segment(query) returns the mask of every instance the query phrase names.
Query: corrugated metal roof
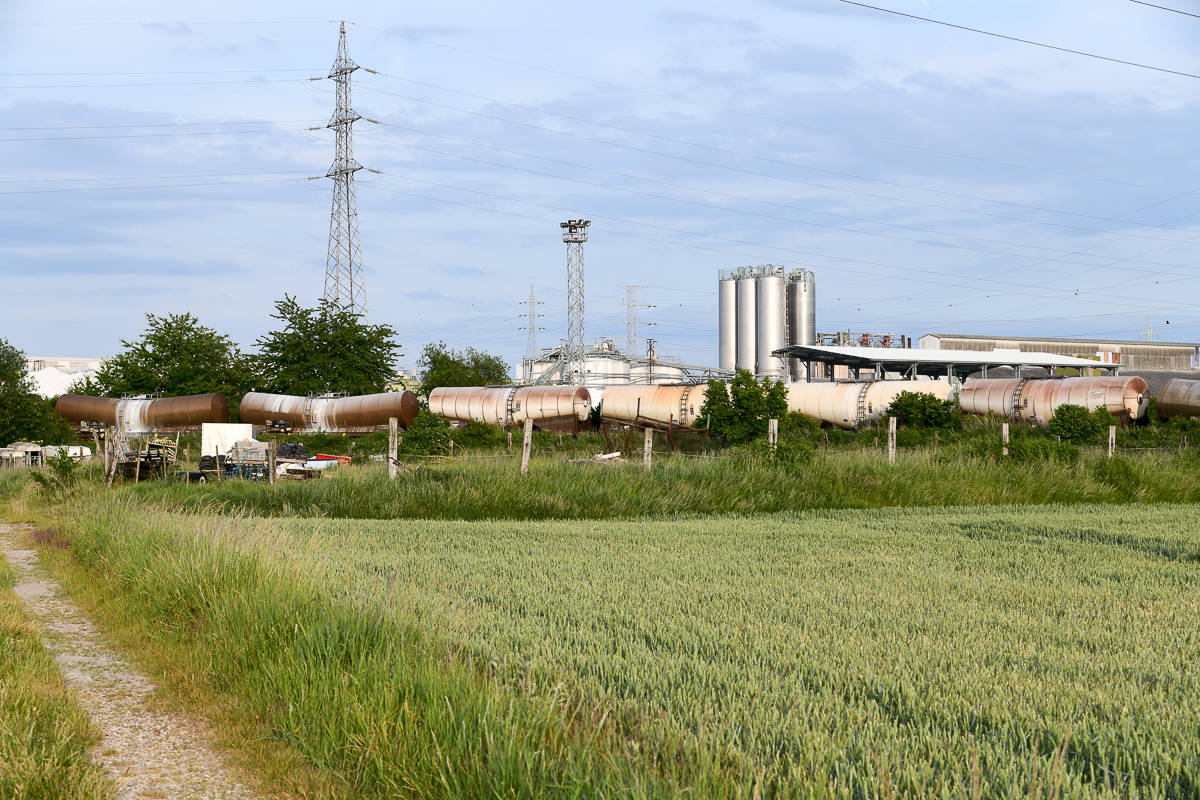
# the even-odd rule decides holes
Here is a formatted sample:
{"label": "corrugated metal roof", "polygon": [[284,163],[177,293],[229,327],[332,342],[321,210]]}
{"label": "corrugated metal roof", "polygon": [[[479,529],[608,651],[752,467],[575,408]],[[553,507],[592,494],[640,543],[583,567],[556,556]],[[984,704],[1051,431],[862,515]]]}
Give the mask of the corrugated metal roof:
{"label": "corrugated metal roof", "polygon": [[1126,346],[1189,348],[1200,347],[1200,343],[1128,340],[1089,339],[1071,338],[1037,337],[1030,337],[994,335],[954,334],[942,333],[928,333],[919,337],[931,336],[950,339],[997,341],[1060,343],[1085,345],[1090,344],[1106,344]]}

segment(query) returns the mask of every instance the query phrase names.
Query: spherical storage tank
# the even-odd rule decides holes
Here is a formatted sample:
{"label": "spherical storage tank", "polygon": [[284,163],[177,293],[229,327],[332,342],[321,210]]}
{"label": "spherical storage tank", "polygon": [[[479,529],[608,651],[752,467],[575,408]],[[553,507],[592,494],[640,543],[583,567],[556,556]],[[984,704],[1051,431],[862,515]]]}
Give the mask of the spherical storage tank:
{"label": "spherical storage tank", "polygon": [[871,382],[815,383],[792,383],[787,386],[789,411],[796,411],[845,429],[853,429],[879,420],[897,396],[904,392],[931,394],[941,401],[947,399],[952,391],[949,383],[942,381],[875,381]]}
{"label": "spherical storage tank", "polygon": [[1052,379],[970,379],[961,388],[959,401],[963,412],[980,415],[991,413],[999,417],[1024,419],[1044,427],[1048,424],[1058,406],[1069,404],[1082,406],[1091,411],[1104,407],[1113,415],[1134,421],[1144,415],[1149,403],[1148,385],[1142,377],[1111,377],[1087,377]]}

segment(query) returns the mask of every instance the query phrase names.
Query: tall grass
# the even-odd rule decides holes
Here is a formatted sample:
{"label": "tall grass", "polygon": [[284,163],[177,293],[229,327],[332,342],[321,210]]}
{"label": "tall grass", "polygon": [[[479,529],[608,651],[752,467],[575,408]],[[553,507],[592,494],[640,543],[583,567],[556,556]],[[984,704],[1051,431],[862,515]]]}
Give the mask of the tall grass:
{"label": "tall grass", "polygon": [[515,462],[505,459],[427,465],[392,482],[383,467],[354,467],[320,480],[265,485],[238,481],[213,482],[200,486],[150,482],[121,488],[122,492],[178,509],[213,509],[267,516],[318,516],[371,519],[597,519],[685,514],[752,514],[804,509],[1012,504],[1194,502],[1200,499],[1200,464],[1192,454],[1159,453],[1109,460],[1101,454],[1086,454],[1071,461],[1051,459],[1005,462],[960,452],[951,457],[928,449],[902,452],[893,465],[877,450],[818,452],[811,460],[787,464],[739,451],[716,458],[661,458],[648,474],[637,464],[574,463],[545,459],[534,461],[529,474],[522,477]]}
{"label": "tall grass", "polygon": [[685,791],[710,796],[729,796],[740,776],[730,777],[719,759],[701,760],[697,750],[667,739],[643,739],[641,717],[601,698],[585,698],[566,680],[520,688],[497,681],[408,606],[377,602],[330,582],[325,549],[318,537],[299,550],[289,550],[276,522],[172,514],[98,492],[63,510],[64,536],[105,604],[117,605],[150,622],[158,642],[186,649],[191,670],[214,691],[232,695],[263,725],[267,735],[295,749],[320,772],[339,777],[352,796],[437,798],[674,797]]}

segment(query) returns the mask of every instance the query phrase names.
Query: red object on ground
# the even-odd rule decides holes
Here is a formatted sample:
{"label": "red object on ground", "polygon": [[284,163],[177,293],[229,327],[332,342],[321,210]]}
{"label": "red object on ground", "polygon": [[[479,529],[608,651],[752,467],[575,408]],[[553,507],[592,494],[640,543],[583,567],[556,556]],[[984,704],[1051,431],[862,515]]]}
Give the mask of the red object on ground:
{"label": "red object on ground", "polygon": [[346,456],[323,454],[318,453],[309,460],[333,460],[342,461],[348,463],[351,461],[351,457]]}

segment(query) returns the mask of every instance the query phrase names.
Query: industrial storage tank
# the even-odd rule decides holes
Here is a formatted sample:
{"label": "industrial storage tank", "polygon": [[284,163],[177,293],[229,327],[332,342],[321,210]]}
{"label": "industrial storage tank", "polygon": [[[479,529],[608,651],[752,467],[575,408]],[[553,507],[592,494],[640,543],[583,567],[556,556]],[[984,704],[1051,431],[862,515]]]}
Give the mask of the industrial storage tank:
{"label": "industrial storage tank", "polygon": [[137,433],[159,431],[197,426],[207,422],[226,423],[229,419],[228,402],[221,392],[165,398],[123,398],[119,399],[74,395],[62,395],[55,405],[55,414],[71,422],[96,422],[115,428],[120,423],[128,433]]}
{"label": "industrial storage tank", "polygon": [[879,420],[897,397],[904,392],[931,394],[941,401],[950,397],[952,387],[946,381],[873,381],[869,382],[811,383],[792,383],[787,385],[789,411],[796,411],[845,429],[854,429]]}
{"label": "industrial storage tank", "polygon": [[760,378],[767,376],[778,378],[783,377],[785,365],[784,360],[771,355],[772,352],[785,346],[785,313],[784,309],[785,295],[784,277],[781,269],[776,273],[763,274],[757,281],[757,303],[756,376]]}
{"label": "industrial storage tank", "polygon": [[610,387],[605,390],[601,410],[602,417],[608,421],[626,422],[657,427],[694,427],[707,396],[707,384],[628,386]]}
{"label": "industrial storage tank", "polygon": [[[806,270],[798,270],[790,274],[787,285],[787,321],[788,345],[803,345],[808,346],[816,344],[816,313],[815,274]],[[789,373],[794,381],[808,377],[805,363],[794,357],[789,363]]]}
{"label": "industrial storage tank", "polygon": [[411,391],[381,393],[350,397],[308,397],[252,392],[243,396],[239,409],[239,416],[243,423],[265,425],[270,421],[288,421],[295,431],[307,430],[332,432],[372,428],[387,425],[390,418],[395,417],[402,428],[410,427],[420,410],[415,396]]}
{"label": "industrial storage tank", "polygon": [[537,428],[577,430],[580,423],[588,419],[591,409],[591,396],[587,388],[571,386],[533,386],[509,387],[439,387],[430,392],[429,410],[453,421],[463,422],[476,421],[509,427],[523,425],[526,419],[532,419]]}
{"label": "industrial storage tank", "polygon": [[745,369],[755,373],[757,354],[757,278],[751,277],[740,277],[737,281],[736,365],[736,369]]}
{"label": "industrial storage tank", "polygon": [[1165,421],[1173,417],[1195,418],[1200,416],[1200,380],[1193,380],[1173,378],[1164,381],[1159,390],[1156,402],[1157,414],[1160,420]]}
{"label": "industrial storage tank", "polygon": [[1143,378],[1128,376],[1035,379],[970,379],[961,387],[959,403],[964,413],[983,415],[990,413],[1000,417],[1022,419],[1046,427],[1058,406],[1069,404],[1086,407],[1090,411],[1105,407],[1113,415],[1129,421],[1142,418],[1149,404],[1148,386]]}
{"label": "industrial storage tank", "polygon": [[737,363],[737,283],[735,279],[722,274],[719,280],[719,369],[733,371]]}

